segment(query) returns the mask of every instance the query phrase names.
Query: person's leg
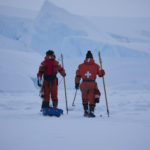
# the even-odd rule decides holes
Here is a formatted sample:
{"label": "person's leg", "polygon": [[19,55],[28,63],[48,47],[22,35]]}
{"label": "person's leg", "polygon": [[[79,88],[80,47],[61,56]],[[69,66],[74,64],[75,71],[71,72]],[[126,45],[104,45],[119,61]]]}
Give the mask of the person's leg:
{"label": "person's leg", "polygon": [[95,117],[94,113],[95,105],[95,88],[94,84],[91,84],[90,88],[89,89],[88,97],[89,103],[89,108],[90,110],[89,117]]}
{"label": "person's leg", "polygon": [[53,107],[57,108],[58,106],[58,85],[57,80],[56,78],[53,82],[52,80],[51,87],[51,96],[53,104]]}
{"label": "person's leg", "polygon": [[48,82],[46,81],[44,81],[43,86],[43,90],[44,94],[43,97],[42,108],[48,108],[49,107],[50,93],[50,88],[48,86]]}
{"label": "person's leg", "polygon": [[80,87],[82,97],[82,101],[84,112],[84,116],[88,116],[88,100],[87,96],[88,94],[88,90],[85,83],[82,83]]}

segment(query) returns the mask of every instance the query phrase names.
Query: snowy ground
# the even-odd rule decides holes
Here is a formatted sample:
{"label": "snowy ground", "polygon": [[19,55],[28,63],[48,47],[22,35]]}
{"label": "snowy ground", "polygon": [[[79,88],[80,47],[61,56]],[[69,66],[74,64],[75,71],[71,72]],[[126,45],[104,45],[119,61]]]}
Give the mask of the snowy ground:
{"label": "snowy ground", "polygon": [[67,90],[68,96],[69,113],[67,116],[65,109],[64,91],[60,88],[59,94],[60,102],[59,107],[64,109],[64,115],[59,118],[55,117],[42,116],[40,112],[41,99],[38,95],[38,91],[29,93],[0,93],[0,144],[0,149],[3,150],[29,150],[34,149],[38,150],[45,149],[53,149],[58,150],[63,149],[70,150],[80,150],[84,149],[88,150],[95,149],[97,150],[101,149],[106,150],[149,150],[150,146],[149,140],[150,138],[150,102],[149,100],[150,94],[148,90],[138,91],[123,91],[115,90],[108,92],[108,96],[110,113],[110,117],[108,119],[106,111],[105,106],[104,96],[101,97],[101,102],[97,106],[95,112],[96,118],[83,118],[83,112],[81,103],[80,92],[78,92],[77,97],[75,102],[76,106],[74,107],[71,106],[73,99],[75,90]]}
{"label": "snowy ground", "polygon": [[[149,99],[150,95],[149,64],[150,60],[147,58],[118,58],[112,59],[103,57],[103,66],[106,72],[105,78],[110,112],[110,118],[107,117],[103,88],[102,83],[102,79],[98,79],[97,81],[102,94],[101,101],[97,106],[95,112],[97,118],[83,118],[83,111],[81,101],[81,93],[78,91],[75,103],[75,107],[71,106],[75,94],[74,85],[74,80],[75,74],[78,64],[83,62],[84,58],[73,58],[71,59],[64,57],[64,63],[67,75],[66,77],[69,112],[67,116],[65,109],[65,103],[62,78],[59,75],[59,107],[64,110],[64,115],[59,118],[53,117],[43,117],[40,112],[41,100],[39,96],[39,92],[35,87],[33,83],[36,83],[36,75],[39,65],[43,58],[37,53],[5,50],[1,50],[1,70],[0,74],[1,78],[0,103],[0,150],[34,150],[53,149],[58,150],[63,149],[70,150],[82,150],[84,149],[89,150],[93,149],[100,150],[98,149],[109,150],[150,150],[150,145],[149,141],[150,137],[150,101]],[[97,55],[94,56],[96,62],[98,63]],[[59,55],[57,58],[60,61]],[[21,78],[23,80],[17,80]]]}

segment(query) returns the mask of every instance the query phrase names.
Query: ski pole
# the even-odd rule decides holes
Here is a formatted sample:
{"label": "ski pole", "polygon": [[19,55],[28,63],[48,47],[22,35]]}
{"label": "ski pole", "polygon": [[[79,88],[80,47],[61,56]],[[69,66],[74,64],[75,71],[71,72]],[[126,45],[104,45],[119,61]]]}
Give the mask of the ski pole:
{"label": "ski pole", "polygon": [[72,104],[72,106],[76,106],[75,105],[74,103],[76,98],[77,92],[77,88],[75,94]]}
{"label": "ski pole", "polygon": [[[104,76],[102,77],[103,81],[103,84],[105,96],[105,99],[107,112],[108,118],[109,116],[109,111],[107,98],[106,89],[105,83]],[[101,69],[103,69],[101,55],[100,54],[100,50],[98,53],[99,59],[99,61]]]}
{"label": "ski pole", "polygon": [[[64,81],[64,87],[65,95],[66,107],[67,115],[68,113],[68,107],[67,98],[66,85],[65,77],[63,77]],[[64,68],[63,57],[62,53],[61,55],[61,60],[63,69]]]}
{"label": "ski pole", "polygon": [[60,85],[63,79],[63,77],[60,82],[59,81],[58,86]]}

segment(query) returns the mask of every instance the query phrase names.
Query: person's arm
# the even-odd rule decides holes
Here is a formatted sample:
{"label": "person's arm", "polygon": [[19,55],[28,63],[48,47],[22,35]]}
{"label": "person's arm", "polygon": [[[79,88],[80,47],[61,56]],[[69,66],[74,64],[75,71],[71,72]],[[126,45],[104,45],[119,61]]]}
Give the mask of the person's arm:
{"label": "person's arm", "polygon": [[79,89],[79,86],[81,78],[79,67],[78,68],[76,72],[75,81],[75,88],[78,89]]}
{"label": "person's arm", "polygon": [[39,70],[37,74],[37,79],[38,77],[41,81],[42,77],[43,73],[44,74],[45,63],[43,62],[42,62],[39,67]]}
{"label": "person's arm", "polygon": [[42,80],[42,77],[44,73],[45,64],[46,63],[42,62],[39,68],[39,70],[37,74],[37,83],[40,88],[42,85],[40,81]]}
{"label": "person's arm", "polygon": [[97,73],[99,77],[103,77],[105,75],[105,71],[103,69],[102,70],[98,64],[97,67]]}
{"label": "person's arm", "polygon": [[64,69],[57,61],[57,68],[59,73],[64,77],[66,76],[66,74]]}

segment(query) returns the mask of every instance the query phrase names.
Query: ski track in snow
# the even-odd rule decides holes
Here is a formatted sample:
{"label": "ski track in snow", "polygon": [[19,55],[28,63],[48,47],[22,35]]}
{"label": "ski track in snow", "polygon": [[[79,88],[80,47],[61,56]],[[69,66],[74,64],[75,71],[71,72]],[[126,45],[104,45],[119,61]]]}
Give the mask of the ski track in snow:
{"label": "ski track in snow", "polygon": [[106,111],[105,102],[103,92],[101,98],[101,102],[97,106],[95,112],[97,118],[83,118],[83,112],[81,98],[81,94],[78,90],[77,96],[75,102],[75,107],[72,107],[72,103],[74,96],[75,90],[67,90],[69,112],[68,116],[65,110],[65,105],[64,92],[62,88],[59,92],[59,108],[62,108],[64,110],[64,114],[59,118],[55,117],[43,116],[40,111],[41,99],[38,95],[38,91],[29,93],[0,93],[0,134],[0,150],[7,150],[9,149],[14,150],[27,150],[34,149],[38,150],[45,149],[74,149],[72,150],[81,149],[89,149],[122,150],[148,150],[150,146],[149,142],[150,134],[150,99],[149,101],[150,94],[148,90],[139,91],[139,90],[132,91],[114,90],[108,93],[108,100],[110,112],[110,116],[108,119]]}

